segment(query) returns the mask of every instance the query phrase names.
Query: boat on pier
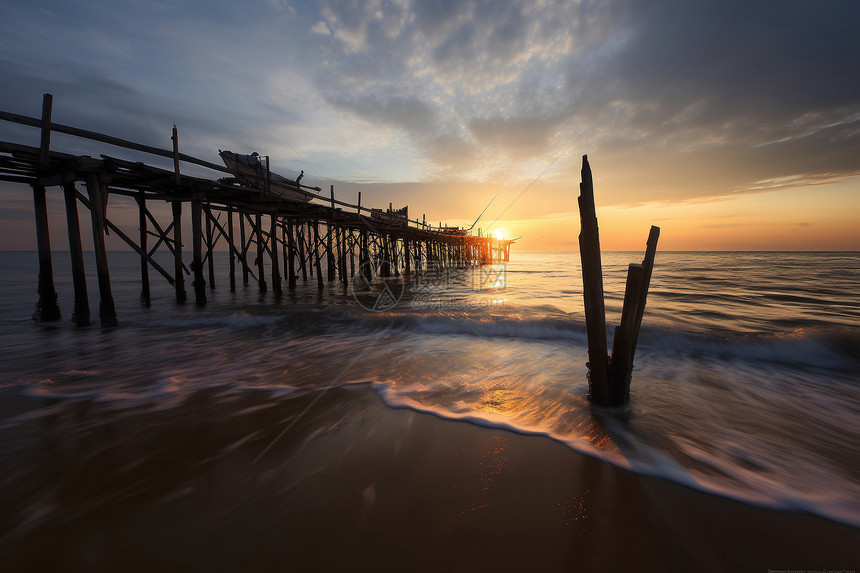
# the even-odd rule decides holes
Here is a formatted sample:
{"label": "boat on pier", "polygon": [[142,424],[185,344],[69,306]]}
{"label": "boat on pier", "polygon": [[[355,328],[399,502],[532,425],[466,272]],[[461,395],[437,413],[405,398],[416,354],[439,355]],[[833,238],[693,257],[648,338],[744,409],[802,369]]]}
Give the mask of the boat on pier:
{"label": "boat on pier", "polygon": [[226,184],[236,184],[256,189],[290,201],[303,202],[308,202],[318,195],[306,189],[312,189],[318,192],[321,190],[317,187],[305,187],[300,184],[300,179],[292,180],[270,171],[268,167],[268,160],[264,166],[259,154],[255,152],[249,155],[245,155],[219,149],[219,154],[226,167],[234,174],[235,178],[223,178],[219,181]]}

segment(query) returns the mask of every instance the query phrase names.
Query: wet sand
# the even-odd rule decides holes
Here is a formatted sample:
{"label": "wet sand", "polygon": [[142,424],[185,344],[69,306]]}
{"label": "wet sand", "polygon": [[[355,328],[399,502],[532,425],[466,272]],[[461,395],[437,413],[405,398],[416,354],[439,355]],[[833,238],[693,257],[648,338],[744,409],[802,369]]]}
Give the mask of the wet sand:
{"label": "wet sand", "polygon": [[711,571],[766,571],[770,569],[860,569],[860,530],[809,515],[762,509],[696,491],[661,479],[640,476],[570,450],[545,437],[521,435],[384,406],[367,385],[279,398],[264,391],[208,390],[153,404],[62,402],[21,398],[11,389],[4,390],[0,442],[3,467],[0,477],[0,568],[4,571]]}

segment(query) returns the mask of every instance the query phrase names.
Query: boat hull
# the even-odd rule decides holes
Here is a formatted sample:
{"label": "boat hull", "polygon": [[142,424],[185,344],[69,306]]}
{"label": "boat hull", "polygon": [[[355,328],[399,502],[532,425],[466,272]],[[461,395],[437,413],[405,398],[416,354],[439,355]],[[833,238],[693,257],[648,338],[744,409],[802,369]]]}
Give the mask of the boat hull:
{"label": "boat hull", "polygon": [[237,154],[232,152],[219,150],[219,154],[226,167],[233,173],[239,182],[264,192],[268,192],[280,198],[297,202],[309,202],[316,195],[304,190],[296,181],[288,179],[278,174],[269,172],[267,185],[267,173],[257,154],[245,155]]}

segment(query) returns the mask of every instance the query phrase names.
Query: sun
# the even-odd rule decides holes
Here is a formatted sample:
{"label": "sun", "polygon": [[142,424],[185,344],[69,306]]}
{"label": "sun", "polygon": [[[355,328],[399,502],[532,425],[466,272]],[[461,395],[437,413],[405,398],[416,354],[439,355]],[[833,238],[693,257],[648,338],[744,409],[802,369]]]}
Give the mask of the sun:
{"label": "sun", "polygon": [[508,234],[507,230],[503,228],[499,228],[495,230],[492,233],[493,238],[494,238],[498,240],[505,240]]}

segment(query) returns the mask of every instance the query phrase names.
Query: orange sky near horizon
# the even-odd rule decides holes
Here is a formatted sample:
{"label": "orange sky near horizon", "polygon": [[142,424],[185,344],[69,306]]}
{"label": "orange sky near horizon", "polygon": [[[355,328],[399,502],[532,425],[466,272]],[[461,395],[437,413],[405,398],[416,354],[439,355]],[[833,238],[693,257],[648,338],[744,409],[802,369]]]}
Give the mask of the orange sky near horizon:
{"label": "orange sky near horizon", "polygon": [[[602,189],[599,179],[594,181],[602,251],[642,251],[651,225],[661,227],[659,249],[666,251],[781,250],[786,251],[845,251],[860,250],[860,178],[852,178],[843,182],[681,202],[676,204],[655,202],[632,205],[601,205],[601,196],[612,196],[611,190]],[[497,198],[472,233],[493,234],[502,229],[508,238],[518,238],[513,251],[578,251],[579,218],[576,199],[579,191],[578,186],[555,190],[548,198],[545,188],[531,196],[528,191],[520,195],[509,191],[507,203]],[[36,250],[30,188],[23,185],[4,184],[2,196],[16,198],[18,217],[0,228],[1,250]],[[64,204],[60,188],[49,188],[48,195],[53,250],[67,250]],[[137,236],[137,204],[115,195],[108,206],[108,216],[131,236]],[[448,201],[437,210],[447,214],[481,212],[475,201],[465,198],[459,203]],[[429,206],[428,223],[467,227],[475,220],[455,217],[432,220],[432,200]],[[84,249],[91,248],[92,240],[86,208],[80,211]],[[153,202],[149,205],[165,221],[169,220],[167,205]],[[115,237],[108,237],[108,249],[127,250],[127,246]],[[548,202],[558,210],[548,212],[535,202]],[[421,215],[410,207],[410,217],[420,219]],[[530,217],[514,218],[519,213],[528,214],[544,212]],[[190,237],[190,223],[185,212],[184,222]]]}

